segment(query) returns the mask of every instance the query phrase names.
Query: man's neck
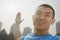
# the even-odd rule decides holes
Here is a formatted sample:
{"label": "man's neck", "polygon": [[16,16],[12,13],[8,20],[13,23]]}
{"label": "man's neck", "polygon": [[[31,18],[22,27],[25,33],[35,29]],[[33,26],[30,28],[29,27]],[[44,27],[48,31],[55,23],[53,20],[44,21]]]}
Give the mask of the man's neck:
{"label": "man's neck", "polygon": [[41,35],[45,35],[49,34],[48,31],[44,31],[46,30],[42,31],[44,30],[40,31],[34,30],[34,34],[38,36]]}

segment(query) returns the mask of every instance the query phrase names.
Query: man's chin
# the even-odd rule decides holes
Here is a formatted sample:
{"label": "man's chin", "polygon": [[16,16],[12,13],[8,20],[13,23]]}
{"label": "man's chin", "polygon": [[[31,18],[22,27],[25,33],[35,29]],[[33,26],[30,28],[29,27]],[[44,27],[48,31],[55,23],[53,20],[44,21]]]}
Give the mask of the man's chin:
{"label": "man's chin", "polygon": [[45,30],[45,28],[36,28],[36,30],[41,31]]}

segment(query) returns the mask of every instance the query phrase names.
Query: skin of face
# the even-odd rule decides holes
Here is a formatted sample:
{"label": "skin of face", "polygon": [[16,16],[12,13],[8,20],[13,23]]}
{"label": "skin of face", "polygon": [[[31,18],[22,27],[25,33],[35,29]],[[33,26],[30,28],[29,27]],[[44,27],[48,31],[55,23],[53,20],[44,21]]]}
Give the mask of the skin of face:
{"label": "skin of face", "polygon": [[36,9],[35,15],[34,13],[33,16],[33,21],[34,29],[37,30],[41,31],[44,30],[44,31],[49,29],[50,25],[54,23],[55,21],[55,19],[53,17],[53,13],[52,9],[51,9],[47,7],[41,7],[43,6],[39,7]]}

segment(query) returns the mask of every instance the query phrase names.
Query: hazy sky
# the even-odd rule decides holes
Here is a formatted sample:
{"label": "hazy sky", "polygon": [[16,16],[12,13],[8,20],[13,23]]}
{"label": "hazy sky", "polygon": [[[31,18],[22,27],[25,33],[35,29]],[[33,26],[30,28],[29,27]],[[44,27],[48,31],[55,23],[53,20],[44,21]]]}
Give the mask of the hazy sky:
{"label": "hazy sky", "polygon": [[[60,7],[59,3],[60,1],[58,0],[0,0],[0,22],[4,23],[3,24],[3,28],[5,28],[8,34],[10,32],[10,28],[13,23],[15,23],[15,20],[16,14],[19,10],[20,11],[22,16],[22,20],[23,18],[24,20],[21,24],[21,31],[23,31],[23,28],[29,26],[27,27],[31,27],[33,30],[32,17],[33,12],[34,13],[37,6],[45,3],[46,5],[46,3],[51,5],[55,10],[56,12],[56,22],[54,23],[58,22],[57,21],[60,21]],[[54,24],[52,28],[51,26],[49,31],[51,34],[55,34],[56,32],[55,33],[56,29],[56,27],[55,29],[56,24]]]}

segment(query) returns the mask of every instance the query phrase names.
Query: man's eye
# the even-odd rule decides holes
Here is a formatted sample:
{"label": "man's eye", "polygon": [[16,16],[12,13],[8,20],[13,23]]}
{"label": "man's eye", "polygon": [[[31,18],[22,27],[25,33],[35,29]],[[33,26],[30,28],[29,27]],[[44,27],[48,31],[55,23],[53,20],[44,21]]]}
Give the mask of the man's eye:
{"label": "man's eye", "polygon": [[45,16],[49,16],[51,15],[47,15]]}
{"label": "man's eye", "polygon": [[50,15],[45,15],[48,16]]}
{"label": "man's eye", "polygon": [[39,15],[41,13],[36,13]]}
{"label": "man's eye", "polygon": [[38,15],[40,15],[40,12],[35,13]]}

